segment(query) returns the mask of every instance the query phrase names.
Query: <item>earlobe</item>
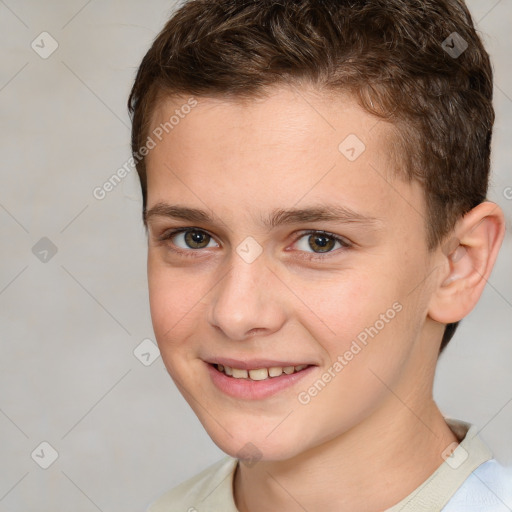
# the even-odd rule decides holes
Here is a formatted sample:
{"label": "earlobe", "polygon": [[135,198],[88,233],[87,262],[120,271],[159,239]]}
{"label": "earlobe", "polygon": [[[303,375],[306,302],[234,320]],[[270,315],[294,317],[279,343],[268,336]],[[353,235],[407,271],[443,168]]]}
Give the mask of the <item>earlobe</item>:
{"label": "earlobe", "polygon": [[443,268],[443,274],[439,274],[439,284],[433,293],[428,315],[436,321],[447,324],[457,322],[466,316],[475,306],[479,299],[492,270],[505,234],[505,224],[503,212],[497,204],[489,202],[484,202],[475,207],[460,220],[454,230],[454,234],[444,246],[444,250],[439,247],[439,266]]}

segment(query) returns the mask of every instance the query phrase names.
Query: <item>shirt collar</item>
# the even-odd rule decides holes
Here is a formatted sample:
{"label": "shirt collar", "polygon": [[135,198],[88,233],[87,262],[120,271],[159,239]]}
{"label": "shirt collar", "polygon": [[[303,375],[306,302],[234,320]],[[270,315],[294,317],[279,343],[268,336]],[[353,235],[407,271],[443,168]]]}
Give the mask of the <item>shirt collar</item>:
{"label": "shirt collar", "polygon": [[454,419],[445,417],[445,421],[458,439],[459,443],[451,455],[446,453],[445,460],[429,478],[405,498],[384,512],[429,512],[442,509],[463,483],[478,466],[491,459],[493,455],[491,451],[478,435],[478,430],[476,426],[469,423]]}

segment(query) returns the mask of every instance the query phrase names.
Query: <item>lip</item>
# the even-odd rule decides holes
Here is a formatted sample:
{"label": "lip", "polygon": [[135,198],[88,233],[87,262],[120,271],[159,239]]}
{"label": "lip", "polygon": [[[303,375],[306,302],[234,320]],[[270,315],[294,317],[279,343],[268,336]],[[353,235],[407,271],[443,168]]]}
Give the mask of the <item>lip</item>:
{"label": "lip", "polygon": [[[208,371],[213,384],[218,389],[225,394],[233,398],[248,400],[263,400],[292,387],[317,368],[314,364],[298,372],[288,375],[284,373],[278,377],[274,377],[259,381],[255,381],[243,378],[239,379],[228,376],[216,369],[212,363],[205,362]],[[244,369],[251,369],[274,366],[283,366],[283,362],[267,361],[262,366],[251,366],[256,360],[250,361],[245,361],[247,367],[235,366],[235,368]],[[295,365],[291,364],[284,364],[284,366],[299,366],[300,363]],[[222,359],[225,361],[231,361],[228,359]],[[242,361],[236,361],[239,365]],[[228,362],[226,366],[231,366]],[[263,360],[257,360],[258,363]],[[219,364],[223,364],[219,360]]]}

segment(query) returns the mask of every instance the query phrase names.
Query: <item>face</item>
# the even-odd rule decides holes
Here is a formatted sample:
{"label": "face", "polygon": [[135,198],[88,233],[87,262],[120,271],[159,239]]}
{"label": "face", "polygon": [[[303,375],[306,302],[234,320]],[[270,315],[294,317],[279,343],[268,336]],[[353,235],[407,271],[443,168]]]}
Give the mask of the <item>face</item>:
{"label": "face", "polygon": [[283,460],[320,445],[357,426],[390,407],[388,387],[402,386],[409,391],[418,385],[416,347],[422,343],[430,293],[427,276],[433,267],[425,243],[425,206],[421,187],[394,179],[390,153],[391,127],[366,113],[349,97],[323,97],[311,89],[274,88],[267,98],[244,101],[198,98],[194,109],[182,109],[187,100],[163,100],[154,113],[152,130],[169,120],[177,108],[187,112],[147,155],[148,188],[147,217],[149,242],[148,269],[151,314],[156,338],[167,370],[215,443],[231,456],[240,456],[240,450],[254,450],[264,460]]}

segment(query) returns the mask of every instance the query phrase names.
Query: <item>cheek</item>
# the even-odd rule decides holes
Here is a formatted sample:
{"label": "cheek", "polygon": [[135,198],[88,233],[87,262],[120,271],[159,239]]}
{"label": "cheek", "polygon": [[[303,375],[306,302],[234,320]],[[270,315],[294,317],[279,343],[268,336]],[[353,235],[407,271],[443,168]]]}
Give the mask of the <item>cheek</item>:
{"label": "cheek", "polygon": [[[322,432],[332,434],[351,427],[354,423],[363,420],[390,392],[381,382],[395,382],[408,356],[407,311],[397,277],[390,273],[385,276],[375,268],[375,273],[358,274],[354,271],[350,278],[338,280],[322,287],[326,294],[319,294],[317,285],[308,284],[311,310],[322,320],[323,324],[313,315],[300,318],[303,324],[313,319],[307,327],[329,356],[322,374],[328,382],[324,387],[318,385],[318,375],[310,382],[305,382],[300,401],[313,417],[322,417]],[[331,404],[338,404],[335,410]]]}
{"label": "cheek", "polygon": [[[407,357],[410,326],[406,320],[411,318],[411,309],[406,301],[406,294],[401,288],[403,284],[396,274],[383,272],[377,268],[372,272],[368,265],[365,273],[357,273],[354,269],[346,273],[347,279],[330,280],[322,285],[318,283],[305,285],[303,292],[309,299],[308,305],[315,314],[307,313],[300,320],[323,347],[328,357],[328,365],[341,360],[343,377],[335,380],[339,383],[348,379],[364,394],[363,390],[376,379],[367,369],[373,368],[385,375],[392,375],[401,362]],[[372,394],[375,390],[367,392]]]}
{"label": "cheek", "polygon": [[164,351],[171,345],[175,346],[188,336],[189,329],[193,329],[194,319],[200,309],[200,300],[205,292],[197,285],[201,282],[199,278],[185,273],[179,269],[173,269],[159,261],[156,257],[149,255],[148,260],[148,285],[151,316],[154,330],[160,350]]}
{"label": "cheek", "polygon": [[[331,276],[328,280],[304,283],[299,296],[308,298],[304,301],[309,308],[310,317],[333,339],[340,345],[347,344],[367,327],[374,324],[381,313],[385,313],[397,299],[397,295],[388,283],[378,282],[370,273],[360,274],[353,269],[336,277]],[[345,347],[339,346],[340,351]]]}

